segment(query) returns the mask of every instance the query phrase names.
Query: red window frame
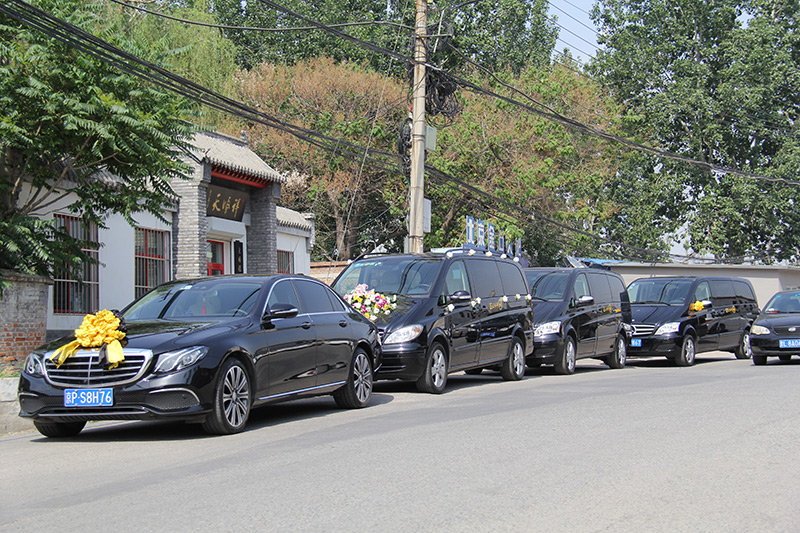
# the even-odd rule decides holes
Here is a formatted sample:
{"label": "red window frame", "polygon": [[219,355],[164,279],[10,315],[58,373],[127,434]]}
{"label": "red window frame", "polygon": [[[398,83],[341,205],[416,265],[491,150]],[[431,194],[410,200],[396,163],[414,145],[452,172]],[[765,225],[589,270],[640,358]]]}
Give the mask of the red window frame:
{"label": "red window frame", "polygon": [[169,232],[142,228],[135,228],[135,236],[135,296],[138,298],[153,288],[169,280],[170,276]]}
{"label": "red window frame", "polygon": [[277,250],[277,259],[278,263],[277,270],[278,273],[289,274],[294,274],[294,253],[290,251]]}
{"label": "red window frame", "polygon": [[[208,276],[221,275],[225,274],[225,265],[224,242],[212,240],[208,240],[207,242],[209,246],[208,252],[207,273]],[[222,263],[216,263],[210,262],[213,256],[211,252],[211,244],[217,244],[221,246]]]}

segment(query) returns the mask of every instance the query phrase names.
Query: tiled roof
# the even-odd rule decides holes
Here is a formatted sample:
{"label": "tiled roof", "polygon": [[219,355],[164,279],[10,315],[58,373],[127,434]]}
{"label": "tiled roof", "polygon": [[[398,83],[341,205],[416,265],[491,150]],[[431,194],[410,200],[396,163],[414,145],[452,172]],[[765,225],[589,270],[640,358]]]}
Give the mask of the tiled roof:
{"label": "tiled roof", "polygon": [[300,213],[277,205],[276,210],[276,214],[278,225],[288,227],[292,227],[308,231],[312,231],[312,224]]}
{"label": "tiled roof", "polygon": [[224,167],[233,171],[268,180],[281,183],[285,182],[285,177],[265,163],[259,156],[249,149],[247,141],[216,132],[202,132],[196,134],[192,143],[201,153],[201,159],[206,162]]}

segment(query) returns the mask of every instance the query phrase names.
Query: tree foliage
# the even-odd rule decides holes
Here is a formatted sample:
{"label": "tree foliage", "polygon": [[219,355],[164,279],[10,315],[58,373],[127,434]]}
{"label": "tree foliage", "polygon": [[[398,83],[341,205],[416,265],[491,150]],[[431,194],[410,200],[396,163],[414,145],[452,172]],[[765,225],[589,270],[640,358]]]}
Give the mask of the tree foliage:
{"label": "tree foliage", "polygon": [[[70,238],[47,220],[54,209],[66,209],[101,227],[108,213],[119,213],[132,222],[135,213],[146,211],[160,216],[164,208],[175,200],[169,181],[182,177],[186,167],[179,159],[193,129],[185,120],[192,108],[182,99],[149,86],[88,55],[4,17],[0,19],[0,268],[52,276],[54,267],[76,267],[92,258],[80,249],[88,244]],[[36,5],[76,26],[103,34],[105,38],[139,56],[154,60],[156,51],[139,48],[136,42],[126,40],[110,18],[97,16],[104,7],[70,0],[42,0]]]}
{"label": "tree foliage", "polygon": [[[627,133],[652,144],[702,162],[777,178],[796,179],[800,171],[797,121],[800,110],[800,36],[797,31],[800,12],[797,2],[726,0],[608,0],[597,6],[592,15],[600,27],[600,41],[604,46],[592,67],[627,108]],[[654,225],[672,231],[696,252],[734,260],[752,256],[767,261],[797,258],[800,251],[800,231],[796,230],[795,204],[800,200],[800,187],[752,180],[712,172],[708,168],[640,156],[635,164],[621,169],[618,185],[648,192],[625,208],[612,231],[631,231],[646,240],[662,239],[645,227],[652,222],[641,214],[651,208],[650,201],[662,202],[660,212],[653,214],[655,222],[670,218],[672,223]]]}

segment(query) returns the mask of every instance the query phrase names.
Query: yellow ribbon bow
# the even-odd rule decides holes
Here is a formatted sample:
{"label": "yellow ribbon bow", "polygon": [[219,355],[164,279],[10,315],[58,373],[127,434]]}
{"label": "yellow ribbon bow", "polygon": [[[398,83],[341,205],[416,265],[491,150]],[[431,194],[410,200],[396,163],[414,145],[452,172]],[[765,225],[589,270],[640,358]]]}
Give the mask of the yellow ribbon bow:
{"label": "yellow ribbon bow", "polygon": [[120,362],[124,360],[124,352],[119,341],[125,337],[125,332],[118,330],[121,320],[112,311],[103,310],[94,314],[90,314],[85,316],[81,325],[75,332],[76,340],[62,346],[55,351],[50,359],[59,367],[80,348],[88,348],[101,347],[101,359],[105,358],[109,365],[108,369],[116,368]]}

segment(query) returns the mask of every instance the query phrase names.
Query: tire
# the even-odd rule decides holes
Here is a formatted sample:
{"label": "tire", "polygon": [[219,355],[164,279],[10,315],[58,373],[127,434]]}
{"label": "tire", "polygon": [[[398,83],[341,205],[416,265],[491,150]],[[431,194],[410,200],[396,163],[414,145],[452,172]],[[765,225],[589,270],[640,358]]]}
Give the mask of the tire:
{"label": "tire", "polygon": [[516,336],[512,338],[512,343],[509,349],[509,355],[501,367],[500,372],[504,381],[517,381],[522,379],[525,374],[525,359],[524,348],[521,340]]}
{"label": "tire", "polygon": [[696,350],[694,337],[690,335],[686,335],[683,340],[681,350],[675,359],[677,366],[684,367],[692,366],[695,364]]}
{"label": "tire", "polygon": [[419,391],[435,394],[441,394],[445,389],[448,371],[447,366],[447,359],[444,346],[439,342],[434,342],[429,349],[426,356],[423,374],[419,378],[416,383],[416,386]]}
{"label": "tire", "polygon": [[470,375],[479,375],[483,372],[483,368],[472,368],[474,369],[469,369],[464,371],[465,374]]}
{"label": "tire", "polygon": [[614,353],[606,358],[605,361],[608,366],[613,369],[621,369],[625,367],[627,356],[627,351],[626,340],[623,335],[619,335],[615,342]]}
{"label": "tire", "polygon": [[337,405],[342,408],[355,409],[366,407],[369,403],[373,388],[373,374],[372,365],[369,357],[363,349],[359,348],[355,350],[352,360],[350,375],[346,384],[333,393],[333,397]]}
{"label": "tire", "polygon": [[218,375],[214,393],[213,410],[207,416],[203,424],[203,429],[210,434],[234,434],[242,431],[247,423],[252,404],[252,391],[249,374],[243,364],[237,359],[229,358],[224,363]]}
{"label": "tire", "polygon": [[750,334],[749,329],[743,332],[742,338],[739,345],[734,352],[737,359],[750,359],[752,356],[752,351],[750,343]]}
{"label": "tire", "polygon": [[790,354],[784,354],[778,356],[779,360],[785,362],[790,361],[792,357]]}
{"label": "tire", "polygon": [[756,366],[763,366],[767,364],[767,356],[761,355],[757,355],[753,354],[752,356],[753,364]]}
{"label": "tire", "polygon": [[39,420],[34,420],[33,423],[36,429],[43,435],[50,438],[63,438],[72,437],[78,435],[86,425],[86,421],[78,422],[47,422]]}
{"label": "tire", "polygon": [[576,344],[574,338],[568,335],[565,340],[564,346],[561,357],[556,361],[554,366],[556,373],[563,375],[569,375],[574,374],[576,361]]}

